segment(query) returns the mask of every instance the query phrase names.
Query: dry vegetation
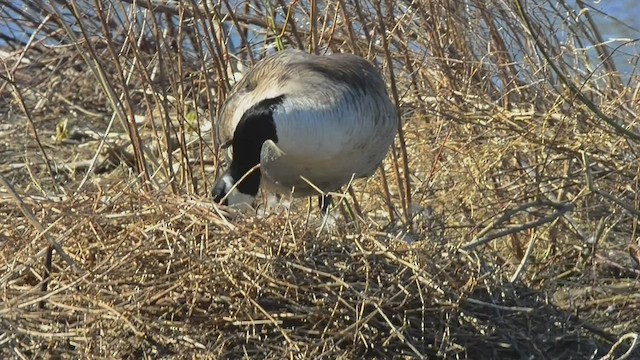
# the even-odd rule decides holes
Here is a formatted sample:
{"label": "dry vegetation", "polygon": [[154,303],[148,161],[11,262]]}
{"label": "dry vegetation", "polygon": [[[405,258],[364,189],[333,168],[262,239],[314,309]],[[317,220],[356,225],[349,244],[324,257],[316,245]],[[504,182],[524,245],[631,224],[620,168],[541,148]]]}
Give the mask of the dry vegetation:
{"label": "dry vegetation", "polygon": [[[27,0],[20,7],[11,1],[0,1],[3,47],[0,51],[0,357],[5,358],[329,358],[462,358],[611,359],[640,358],[637,341],[640,295],[638,256],[640,101],[638,71],[621,77],[610,54],[626,52],[632,64],[639,60],[637,42],[604,44],[588,13],[557,1],[516,3],[448,0],[418,1],[343,0],[203,3]],[[220,164],[211,123],[236,73],[277,47],[294,47],[316,52],[351,52],[369,58],[384,71],[404,127],[382,170],[372,180],[356,182],[335,211],[340,215],[334,227],[323,227],[301,199],[291,209],[258,216],[217,207],[207,195]]]}

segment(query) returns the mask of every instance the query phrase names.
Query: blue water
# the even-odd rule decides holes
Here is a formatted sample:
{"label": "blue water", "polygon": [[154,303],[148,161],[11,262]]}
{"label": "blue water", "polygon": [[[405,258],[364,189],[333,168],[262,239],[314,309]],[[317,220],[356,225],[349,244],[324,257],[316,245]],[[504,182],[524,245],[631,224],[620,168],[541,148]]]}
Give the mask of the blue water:
{"label": "blue water", "polygon": [[601,0],[599,1],[591,1],[585,2],[585,5],[591,6],[597,10],[609,15],[598,14],[595,10],[591,12],[600,28],[605,38],[640,38],[640,9],[637,0]]}
{"label": "blue water", "polygon": [[640,50],[640,8],[638,5],[638,0],[602,0],[598,1],[585,1],[585,6],[592,6],[594,9],[590,11],[591,15],[598,26],[604,41],[608,43],[608,47],[613,53],[619,71],[624,74],[630,73],[636,66],[635,62],[639,62]]}
{"label": "blue water", "polygon": [[[640,6],[637,6],[639,0],[587,0],[583,2],[599,28],[603,39],[612,53],[619,71],[623,74],[631,73],[636,66],[635,62],[640,62]],[[0,34],[5,34],[10,37],[25,40],[29,38],[30,34],[22,32],[21,28],[15,25],[15,21],[20,19],[9,8],[8,3],[20,8],[23,0],[0,0],[0,8],[5,11],[0,13]],[[537,3],[544,3],[536,0],[528,0],[529,6],[533,6]],[[568,0],[568,4],[575,4],[576,0]],[[7,44],[0,38],[0,46]],[[238,43],[237,39],[232,38],[233,42]],[[560,7],[557,3],[552,5]]]}

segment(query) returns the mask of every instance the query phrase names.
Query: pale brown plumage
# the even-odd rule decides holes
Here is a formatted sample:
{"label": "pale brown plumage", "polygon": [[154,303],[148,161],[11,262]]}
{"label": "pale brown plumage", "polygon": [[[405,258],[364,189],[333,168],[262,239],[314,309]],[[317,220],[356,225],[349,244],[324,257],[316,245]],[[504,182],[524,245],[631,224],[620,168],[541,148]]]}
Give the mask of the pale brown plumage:
{"label": "pale brown plumage", "polygon": [[[215,196],[228,195],[231,184],[239,180],[239,169],[246,169],[256,164],[239,164],[260,161],[260,182],[277,192],[290,193],[293,187],[295,196],[307,196],[318,194],[317,189],[327,192],[337,190],[351,179],[370,176],[380,164],[387,152],[397,131],[397,117],[395,108],[388,96],[383,78],[370,62],[354,55],[340,54],[325,56],[310,55],[301,51],[287,50],[263,59],[245,74],[232,90],[220,112],[217,135],[220,144],[243,144],[243,149],[229,149],[230,169],[218,182]],[[255,145],[248,139],[255,139],[261,143],[247,155],[244,150]],[[254,187],[245,186],[244,193],[255,197]],[[264,132],[270,132],[274,126],[272,135],[262,138]]]}

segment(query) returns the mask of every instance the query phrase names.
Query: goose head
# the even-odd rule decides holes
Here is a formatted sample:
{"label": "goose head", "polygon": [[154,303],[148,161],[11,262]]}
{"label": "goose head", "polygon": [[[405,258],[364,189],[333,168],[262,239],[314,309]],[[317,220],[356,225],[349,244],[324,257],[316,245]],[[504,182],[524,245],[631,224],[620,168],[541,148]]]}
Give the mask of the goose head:
{"label": "goose head", "polygon": [[[241,184],[236,185],[237,180],[232,171],[229,168],[216,182],[212,191],[212,195],[215,202],[225,205],[229,205],[245,203],[250,204],[255,200],[257,194],[257,190],[253,191],[254,187],[255,179],[251,179]],[[260,180],[258,176],[258,188]],[[241,187],[240,185],[246,185]]]}
{"label": "goose head", "polygon": [[278,140],[276,128],[273,118],[273,112],[275,107],[282,103],[284,95],[260,101],[244,112],[233,133],[233,137],[230,145],[231,147],[230,165],[215,184],[212,193],[214,201],[226,205],[233,205],[243,203],[251,204],[255,199],[259,190],[262,175],[259,166],[261,158],[262,149],[265,143],[273,144]]}

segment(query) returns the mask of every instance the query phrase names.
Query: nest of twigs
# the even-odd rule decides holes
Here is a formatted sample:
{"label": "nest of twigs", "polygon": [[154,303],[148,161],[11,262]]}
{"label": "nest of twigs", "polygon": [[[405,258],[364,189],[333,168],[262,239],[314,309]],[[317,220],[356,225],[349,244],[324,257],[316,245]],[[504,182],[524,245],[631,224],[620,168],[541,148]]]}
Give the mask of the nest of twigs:
{"label": "nest of twigs", "polygon": [[[408,245],[399,233],[370,230],[353,232],[347,225],[318,231],[313,220],[307,222],[283,211],[262,217],[238,217],[233,224],[219,216],[208,201],[163,195],[153,198],[122,186],[115,196],[106,197],[96,193],[64,203],[39,202],[34,208],[41,221],[55,224],[58,241],[78,268],[78,272],[56,255],[48,293],[39,293],[46,241],[35,233],[27,220],[15,211],[4,211],[13,226],[5,228],[3,300],[1,325],[5,331],[1,339],[5,351],[26,357],[49,356],[80,357],[93,356],[127,358],[174,356],[184,358],[199,355],[215,358],[406,357],[520,358],[526,356],[554,358],[587,358],[593,354],[604,354],[610,346],[606,333],[584,323],[573,314],[558,310],[540,291],[509,285],[505,278],[472,255],[464,255],[445,242],[427,238],[429,234],[416,232],[423,240]],[[36,239],[27,243],[19,239]]]}
{"label": "nest of twigs", "polygon": [[[0,61],[0,358],[333,358],[608,359],[637,357],[640,309],[638,211],[640,138],[637,41],[604,40],[587,10],[562,2],[491,2],[470,0],[467,7],[448,0],[416,1],[255,1],[209,6],[211,2],[58,1],[25,3],[22,9],[0,0],[0,25],[4,23]],[[286,47],[321,53],[348,52],[368,58],[384,74],[402,123],[396,142],[376,175],[335,195],[336,205],[328,223],[297,199],[288,210],[241,212],[214,204],[208,195],[223,158],[215,138],[215,116],[239,73],[270,52]],[[629,66],[619,72],[620,56]]]}

